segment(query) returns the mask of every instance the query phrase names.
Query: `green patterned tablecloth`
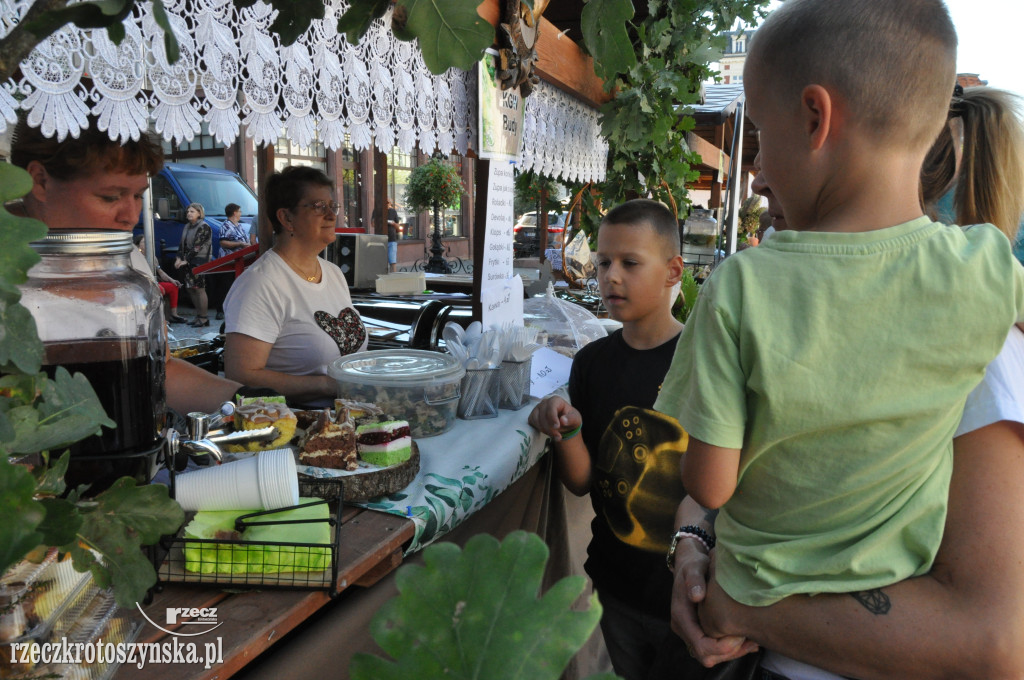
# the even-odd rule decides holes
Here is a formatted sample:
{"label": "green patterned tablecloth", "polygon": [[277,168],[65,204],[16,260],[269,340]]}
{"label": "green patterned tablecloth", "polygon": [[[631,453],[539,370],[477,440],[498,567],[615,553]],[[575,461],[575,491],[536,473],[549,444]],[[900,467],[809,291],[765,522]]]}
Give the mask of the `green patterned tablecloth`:
{"label": "green patterned tablecloth", "polygon": [[416,531],[407,553],[419,550],[442,537],[507,488],[538,462],[545,450],[546,438],[527,424],[527,418],[537,400],[533,400],[519,411],[500,410],[497,418],[466,421],[458,420],[452,430],[441,435],[416,440],[420,451],[420,472],[409,486],[397,493],[355,504],[367,508],[410,517],[416,523]]}

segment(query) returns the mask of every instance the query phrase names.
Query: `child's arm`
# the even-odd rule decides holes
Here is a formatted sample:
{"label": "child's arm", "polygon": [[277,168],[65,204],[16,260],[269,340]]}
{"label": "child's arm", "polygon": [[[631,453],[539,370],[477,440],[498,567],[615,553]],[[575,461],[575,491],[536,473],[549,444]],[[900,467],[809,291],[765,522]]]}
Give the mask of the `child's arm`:
{"label": "child's arm", "polygon": [[589,453],[579,433],[582,423],[582,417],[579,411],[561,397],[552,396],[544,399],[533,409],[528,420],[529,424],[551,438],[556,454],[555,461],[559,477],[565,487],[578,496],[584,495],[590,491],[591,464]]}
{"label": "child's arm", "polygon": [[723,506],[732,495],[736,487],[741,450],[714,446],[691,437],[686,451],[681,462],[682,481],[687,494],[703,507],[714,509]]}

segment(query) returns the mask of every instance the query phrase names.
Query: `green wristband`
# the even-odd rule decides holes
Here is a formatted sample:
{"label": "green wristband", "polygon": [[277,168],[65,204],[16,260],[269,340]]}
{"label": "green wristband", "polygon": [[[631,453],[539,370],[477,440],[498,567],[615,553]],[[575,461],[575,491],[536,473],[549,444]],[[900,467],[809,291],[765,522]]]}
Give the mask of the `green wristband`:
{"label": "green wristband", "polygon": [[576,436],[580,433],[581,429],[581,425],[580,425],[566,433],[561,433],[561,437],[560,441],[565,441],[572,438]]}

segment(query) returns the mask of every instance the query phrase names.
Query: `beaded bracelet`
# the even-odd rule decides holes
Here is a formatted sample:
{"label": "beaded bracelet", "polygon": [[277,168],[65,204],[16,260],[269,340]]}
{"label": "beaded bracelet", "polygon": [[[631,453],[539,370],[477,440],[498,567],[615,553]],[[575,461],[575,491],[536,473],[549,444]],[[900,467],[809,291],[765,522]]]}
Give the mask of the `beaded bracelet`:
{"label": "beaded bracelet", "polygon": [[678,529],[676,536],[679,538],[689,537],[694,538],[704,545],[705,549],[709,551],[715,547],[716,539],[698,526],[688,525]]}
{"label": "beaded bracelet", "polygon": [[580,425],[566,433],[562,433],[561,436],[560,441],[565,441],[572,438],[576,436],[580,433],[582,425]]}
{"label": "beaded bracelet", "polygon": [[715,547],[716,542],[715,538],[699,527],[692,525],[687,525],[679,528],[672,538],[669,550],[666,556],[666,562],[669,570],[674,572],[675,555],[679,540],[687,537],[696,539],[703,545],[708,552]]}

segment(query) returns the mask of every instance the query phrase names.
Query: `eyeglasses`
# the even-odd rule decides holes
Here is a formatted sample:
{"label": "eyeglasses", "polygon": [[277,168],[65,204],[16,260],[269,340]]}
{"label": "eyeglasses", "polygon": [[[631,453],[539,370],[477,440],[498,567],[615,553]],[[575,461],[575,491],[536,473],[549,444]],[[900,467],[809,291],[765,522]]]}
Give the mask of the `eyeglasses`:
{"label": "eyeglasses", "polygon": [[328,211],[336,216],[339,214],[341,205],[334,201],[327,202],[327,201],[320,200],[312,203],[301,204],[300,207],[309,207],[317,214],[323,217],[327,216]]}

